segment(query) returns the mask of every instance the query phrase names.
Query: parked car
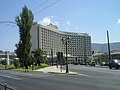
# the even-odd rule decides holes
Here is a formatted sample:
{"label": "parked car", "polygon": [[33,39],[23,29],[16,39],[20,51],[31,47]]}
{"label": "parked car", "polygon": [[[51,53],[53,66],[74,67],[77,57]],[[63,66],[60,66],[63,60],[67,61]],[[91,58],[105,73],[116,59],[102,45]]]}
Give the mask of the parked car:
{"label": "parked car", "polygon": [[95,61],[91,61],[89,64],[90,66],[94,66],[95,67],[96,62]]}
{"label": "parked car", "polygon": [[109,66],[109,62],[102,62],[101,61],[100,66]]}
{"label": "parked car", "polygon": [[109,64],[109,68],[112,69],[114,66],[115,69],[119,69],[120,67],[120,60],[118,59],[112,59]]}
{"label": "parked car", "polygon": [[105,62],[101,62],[100,65],[101,66],[105,66]]}

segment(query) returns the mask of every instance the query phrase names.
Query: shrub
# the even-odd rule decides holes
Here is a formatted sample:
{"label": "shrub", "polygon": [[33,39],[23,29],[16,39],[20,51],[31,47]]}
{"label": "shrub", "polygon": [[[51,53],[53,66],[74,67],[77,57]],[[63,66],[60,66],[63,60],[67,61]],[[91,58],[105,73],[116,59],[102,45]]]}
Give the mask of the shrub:
{"label": "shrub", "polygon": [[16,68],[20,67],[19,66],[19,60],[15,59],[14,58],[13,64],[15,67]]}

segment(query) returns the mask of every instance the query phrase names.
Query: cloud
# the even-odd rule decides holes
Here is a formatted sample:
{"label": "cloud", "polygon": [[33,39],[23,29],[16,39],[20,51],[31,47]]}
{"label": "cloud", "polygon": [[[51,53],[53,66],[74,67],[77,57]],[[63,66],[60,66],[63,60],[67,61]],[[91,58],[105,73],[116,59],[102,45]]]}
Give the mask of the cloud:
{"label": "cloud", "polygon": [[120,24],[120,20],[119,18],[117,23]]}
{"label": "cloud", "polygon": [[65,20],[65,24],[64,22],[62,26],[63,30],[69,30],[71,28],[70,25],[70,21],[68,19],[66,22]]}
{"label": "cloud", "polygon": [[50,17],[46,17],[42,19],[43,20],[38,22],[38,23],[44,25],[48,25],[52,22],[51,21]]}
{"label": "cloud", "polygon": [[53,25],[57,25],[58,27],[59,23],[58,21],[54,21],[53,23],[52,18],[53,20],[54,16],[50,16],[48,17],[44,17],[41,22],[40,20],[38,23],[46,26],[47,24],[48,26],[51,22]]}

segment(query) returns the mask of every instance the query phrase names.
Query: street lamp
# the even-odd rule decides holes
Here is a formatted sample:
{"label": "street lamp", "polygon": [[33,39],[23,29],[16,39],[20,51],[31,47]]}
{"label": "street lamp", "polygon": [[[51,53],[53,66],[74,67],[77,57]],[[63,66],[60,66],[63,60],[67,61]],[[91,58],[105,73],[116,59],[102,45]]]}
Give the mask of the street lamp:
{"label": "street lamp", "polygon": [[66,48],[66,73],[69,73],[68,66],[67,53],[67,45],[71,37],[63,37],[62,40],[62,42],[65,42]]}
{"label": "street lamp", "polygon": [[52,67],[53,65],[53,49],[51,49],[51,57]]}

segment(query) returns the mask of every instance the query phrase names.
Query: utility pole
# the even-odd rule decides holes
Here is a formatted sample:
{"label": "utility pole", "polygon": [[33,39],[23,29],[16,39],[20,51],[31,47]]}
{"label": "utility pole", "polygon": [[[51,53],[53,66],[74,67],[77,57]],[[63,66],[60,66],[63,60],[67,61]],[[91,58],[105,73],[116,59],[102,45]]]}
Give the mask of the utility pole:
{"label": "utility pole", "polygon": [[66,43],[66,73],[69,73],[68,69],[68,65],[67,54],[67,41],[68,43],[67,39],[65,43]]}
{"label": "utility pole", "polygon": [[61,71],[62,73],[62,52],[60,52],[60,59]]}
{"label": "utility pole", "polygon": [[84,45],[84,62],[86,66],[86,39],[84,35],[83,37],[84,43],[83,41]]}
{"label": "utility pole", "polygon": [[109,58],[109,64],[111,60],[110,46],[109,39],[109,32],[107,30],[107,34],[108,46]]}

